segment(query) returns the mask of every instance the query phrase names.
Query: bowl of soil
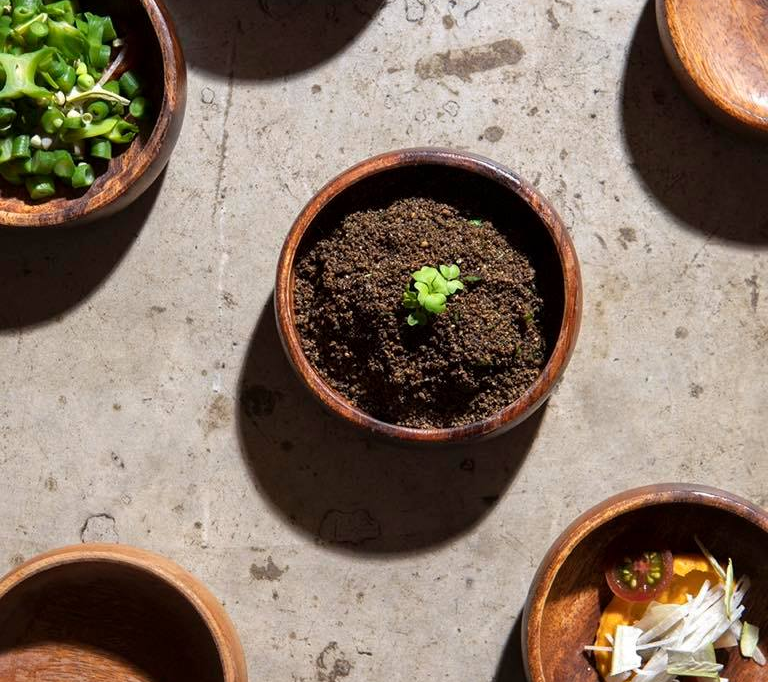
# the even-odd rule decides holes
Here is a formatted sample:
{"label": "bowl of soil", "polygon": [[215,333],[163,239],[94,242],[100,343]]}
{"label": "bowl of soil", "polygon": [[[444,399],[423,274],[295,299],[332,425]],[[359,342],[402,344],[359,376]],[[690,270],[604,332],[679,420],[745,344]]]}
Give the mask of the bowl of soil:
{"label": "bowl of soil", "polygon": [[129,546],[100,544],[62,548],[37,557],[11,571],[0,582],[0,680],[37,680],[48,682],[112,682],[118,680],[142,682],[247,682],[244,654],[234,627],[218,600],[190,574],[166,558]]}
{"label": "bowl of soil", "polygon": [[546,400],[565,370],[577,338],[581,314],[581,283],[577,258],[567,230],[547,200],[513,172],[483,157],[441,149],[409,149],[377,156],[352,167],[325,186],[301,212],[286,239],[277,269],[275,303],[278,329],[289,360],[303,382],[328,410],[375,434],[409,442],[451,442],[499,434],[526,419]]}

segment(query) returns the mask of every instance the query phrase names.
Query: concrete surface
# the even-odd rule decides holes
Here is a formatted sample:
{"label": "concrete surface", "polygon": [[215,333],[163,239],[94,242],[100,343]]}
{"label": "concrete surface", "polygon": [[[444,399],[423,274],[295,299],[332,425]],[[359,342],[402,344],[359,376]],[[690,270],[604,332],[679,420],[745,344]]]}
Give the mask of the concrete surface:
{"label": "concrete surface", "polygon": [[[184,131],[166,174],[137,205],[103,225],[51,233],[0,232],[0,387],[0,561],[6,569],[46,549],[83,540],[113,540],[159,550],[192,570],[225,602],[241,633],[253,681],[522,680],[515,624],[536,566],[550,543],[575,515],[612,493],[643,483],[674,480],[707,482],[766,504],[765,432],[768,241],[765,146],[735,138],[709,123],[685,101],[662,59],[650,10],[631,0],[356,0],[347,3],[263,0],[171,0],[190,64],[190,97]],[[569,225],[582,261],[586,301],[581,340],[560,390],[537,417],[503,439],[444,452],[405,452],[365,439],[322,414],[292,376],[278,346],[269,302],[278,250],[295,214],[316,189],[337,172],[372,153],[417,144],[445,145],[484,153],[518,170],[549,196]]]}

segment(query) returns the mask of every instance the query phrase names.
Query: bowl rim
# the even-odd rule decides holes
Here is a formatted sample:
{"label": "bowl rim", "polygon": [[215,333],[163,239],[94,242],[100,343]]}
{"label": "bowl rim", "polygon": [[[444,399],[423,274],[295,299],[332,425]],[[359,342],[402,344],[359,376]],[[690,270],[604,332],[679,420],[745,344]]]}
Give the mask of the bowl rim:
{"label": "bowl rim", "polygon": [[708,113],[712,114],[722,123],[743,133],[748,132],[764,140],[768,134],[768,113],[764,116],[744,108],[736,102],[729,99],[709,81],[702,79],[697,65],[692,60],[688,50],[684,49],[678,18],[677,7],[673,5],[677,0],[655,0],[656,20],[664,53],[678,79],[692,100]]}
{"label": "bowl rim", "polygon": [[525,672],[529,682],[550,682],[543,673],[540,652],[540,631],[545,605],[555,578],[564,562],[579,543],[595,530],[618,517],[641,508],[669,504],[689,504],[717,508],[732,513],[768,533],[768,512],[755,504],[733,493],[711,486],[686,483],[662,483],[633,488],[616,494],[591,507],[571,522],[552,544],[540,563],[532,581],[523,611],[522,648]]}
{"label": "bowl rim", "polygon": [[[418,147],[391,151],[368,158],[347,169],[330,181],[311,198],[295,220],[286,238],[278,261],[274,296],[277,325],[282,344],[293,368],[312,394],[331,411],[345,420],[379,435],[413,443],[447,443],[483,437],[512,427],[531,415],[544,401],[560,379],[572,355],[580,327],[582,304],[582,288],[579,264],[573,243],[563,222],[549,202],[531,185],[510,169],[481,155],[436,147]],[[564,306],[561,324],[556,343],[536,380],[517,400],[482,420],[459,427],[421,429],[396,425],[377,419],[351,404],[325,381],[304,355],[295,321],[294,297],[295,257],[305,236],[316,218],[332,200],[362,180],[394,169],[421,165],[435,165],[464,170],[494,182],[521,198],[536,215],[555,247],[560,263],[563,282]]]}
{"label": "bowl rim", "polygon": [[[133,162],[113,178],[123,180],[118,192],[107,192],[101,191],[89,196],[87,192],[81,196],[67,200],[61,207],[45,211],[46,203],[34,204],[34,210],[28,212],[5,209],[6,201],[0,197],[0,228],[39,227],[52,227],[87,220],[116,203],[141,180],[161,153],[166,139],[172,136],[175,128],[174,116],[183,115],[186,81],[186,65],[181,46],[172,18],[163,0],[137,0],[147,15],[160,48],[162,60],[163,98],[151,134]],[[158,175],[162,168],[157,168]],[[153,177],[146,184],[151,184]]]}
{"label": "bowl rim", "polygon": [[248,682],[244,654],[239,637],[232,622],[223,607],[203,583],[185,569],[164,556],[142,549],[126,545],[102,543],[86,543],[54,549],[34,557],[13,569],[0,579],[0,603],[12,590],[33,577],[54,569],[73,564],[94,563],[121,565],[136,569],[163,582],[191,604],[200,617],[214,642],[222,668],[224,682]]}

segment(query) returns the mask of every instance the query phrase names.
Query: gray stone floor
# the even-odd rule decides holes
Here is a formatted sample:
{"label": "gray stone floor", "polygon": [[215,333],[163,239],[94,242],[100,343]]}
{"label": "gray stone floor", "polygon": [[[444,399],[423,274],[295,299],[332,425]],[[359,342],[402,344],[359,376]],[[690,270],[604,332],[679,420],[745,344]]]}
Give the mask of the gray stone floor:
{"label": "gray stone floor", "polygon": [[[390,0],[318,1],[167,0],[177,20],[190,68],[189,103],[182,136],[165,176],[132,209],[100,225],[49,233],[0,230],[0,514],[0,560],[3,570],[43,550],[83,540],[117,540],[162,552],[194,571],[223,600],[241,632],[253,680],[319,682],[390,680],[522,681],[516,623],[535,567],[553,539],[575,515],[612,493],[648,482],[684,480],[721,486],[764,505],[768,500],[765,446],[768,206],[765,146],[724,133],[687,104],[662,58],[651,8],[630,0]],[[585,305],[582,335],[564,382],[544,410],[512,434],[484,444],[420,454],[369,441],[321,413],[294,378],[279,348],[269,303],[278,251],[293,218],[315,190],[340,170],[376,152],[414,145],[438,145],[479,151],[519,171],[551,199],[571,229],[583,266]]]}

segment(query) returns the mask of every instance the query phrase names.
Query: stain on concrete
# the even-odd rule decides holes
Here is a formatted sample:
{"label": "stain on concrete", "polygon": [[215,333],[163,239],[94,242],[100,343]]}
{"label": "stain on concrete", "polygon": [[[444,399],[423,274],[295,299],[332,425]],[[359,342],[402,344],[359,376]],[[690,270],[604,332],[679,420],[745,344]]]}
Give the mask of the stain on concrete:
{"label": "stain on concrete", "polygon": [[567,158],[569,154],[567,150],[566,149],[562,149],[559,154],[559,158],[563,161]]}
{"label": "stain on concrete", "polygon": [[232,412],[230,401],[223,395],[220,394],[215,396],[208,408],[206,418],[203,424],[203,432],[207,435],[216,430],[224,427],[231,422]]}
{"label": "stain on concrete", "polygon": [[121,411],[122,409],[122,405],[119,403],[113,403],[112,407],[113,411]]}
{"label": "stain on concrete", "polygon": [[539,112],[539,108],[535,106],[529,110],[527,115],[530,117],[536,116]]}
{"label": "stain on concrete", "polygon": [[417,23],[424,19],[426,11],[426,0],[405,0],[405,12],[406,20],[413,23]]}
{"label": "stain on concrete", "polygon": [[52,475],[45,479],[44,485],[45,489],[50,492],[54,492],[58,490],[58,484],[56,480]]}
{"label": "stain on concrete", "polygon": [[270,555],[267,559],[266,565],[263,566],[253,563],[250,568],[250,575],[255,580],[279,581],[282,575],[288,570],[288,566],[282,569],[279,568],[273,561],[272,557]]}
{"label": "stain on concrete", "polygon": [[379,523],[367,510],[363,509],[347,512],[331,509],[322,518],[318,534],[321,539],[327,542],[356,545],[381,537],[381,528]]}
{"label": "stain on concrete", "polygon": [[233,309],[237,307],[237,303],[233,295],[227,291],[222,292],[222,297],[224,305],[229,309]]}
{"label": "stain on concrete", "polygon": [[498,142],[504,135],[504,131],[501,127],[497,126],[491,126],[486,128],[484,132],[482,137],[492,143]]}
{"label": "stain on concrete", "polygon": [[750,290],[750,304],[753,311],[756,312],[758,306],[761,288],[756,274],[753,274],[753,276],[744,280],[746,285]]}
{"label": "stain on concrete", "polygon": [[322,91],[322,87],[318,84],[313,84],[311,88],[311,93],[314,94],[318,94]]}
{"label": "stain on concrete", "polygon": [[547,19],[550,25],[553,30],[558,30],[560,27],[560,23],[556,17],[553,8],[549,8],[546,13]]}
{"label": "stain on concrete", "polygon": [[625,227],[619,229],[619,236],[618,240],[622,247],[626,250],[628,249],[628,244],[637,241],[637,237],[636,232],[633,228],[629,227]]}
{"label": "stain on concrete", "polygon": [[451,50],[420,59],[416,64],[415,71],[418,76],[423,79],[440,79],[450,76],[456,76],[465,82],[471,82],[471,76],[476,73],[487,71],[505,66],[517,64],[525,54],[525,50],[519,41],[509,38],[488,44],[478,45],[462,49]]}
{"label": "stain on concrete", "polygon": [[340,649],[336,641],[331,641],[317,657],[315,662],[317,682],[338,682],[339,679],[349,676],[353,666],[346,656]]}
{"label": "stain on concrete", "polygon": [[119,542],[119,537],[114,517],[106,513],[100,513],[88,517],[81,528],[80,533],[81,542],[86,543],[115,543]]}
{"label": "stain on concrete", "polygon": [[456,21],[451,15],[447,14],[442,17],[442,23],[444,27],[448,30],[453,29],[456,25]]}
{"label": "stain on concrete", "polygon": [[607,244],[604,238],[598,233],[594,233],[594,235],[602,247],[603,249],[607,249]]}
{"label": "stain on concrete", "polygon": [[110,454],[110,458],[114,465],[121,469],[125,469],[125,464],[121,457],[116,453],[113,450]]}
{"label": "stain on concrete", "polygon": [[691,397],[695,398],[699,398],[704,392],[704,388],[700,385],[696,383],[691,383],[689,389],[689,393]]}
{"label": "stain on concrete", "polygon": [[688,337],[689,333],[689,331],[684,327],[681,326],[676,328],[675,333],[675,338],[680,339],[684,339]]}
{"label": "stain on concrete", "polygon": [[25,560],[24,556],[18,553],[16,553],[9,558],[9,564],[13,569],[23,564]]}
{"label": "stain on concrete", "polygon": [[160,314],[166,312],[167,308],[162,306],[154,305],[149,308],[147,315],[149,317],[153,317]]}
{"label": "stain on concrete", "polygon": [[245,387],[241,396],[241,406],[248,418],[252,421],[262,417],[270,416],[274,411],[277,403],[281,396],[280,392],[268,388],[262,385],[256,384]]}
{"label": "stain on concrete", "polygon": [[449,100],[442,106],[443,110],[447,113],[452,117],[456,117],[460,109],[459,104],[453,100]]}

